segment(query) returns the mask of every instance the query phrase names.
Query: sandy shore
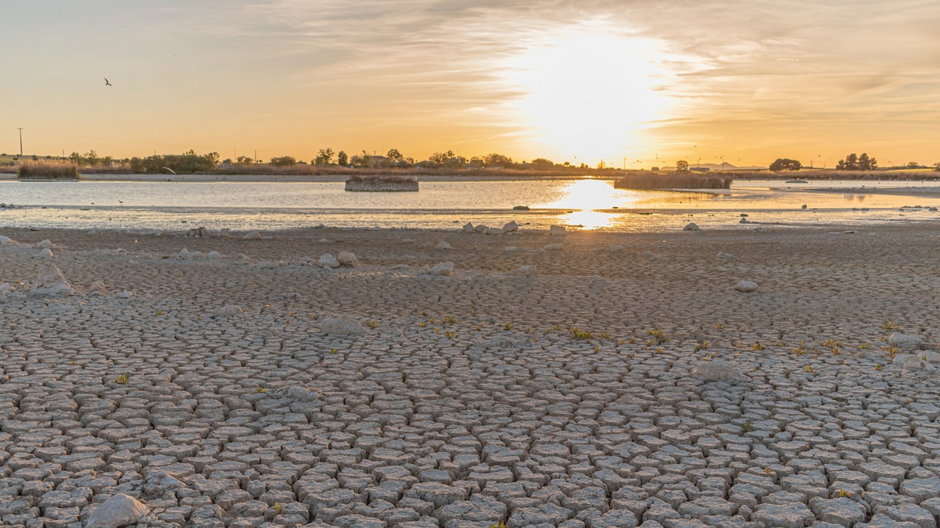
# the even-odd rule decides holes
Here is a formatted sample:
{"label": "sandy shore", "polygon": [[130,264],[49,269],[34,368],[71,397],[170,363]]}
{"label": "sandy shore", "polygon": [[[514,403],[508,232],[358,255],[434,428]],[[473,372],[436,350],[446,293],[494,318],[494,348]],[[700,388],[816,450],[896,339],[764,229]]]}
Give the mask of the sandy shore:
{"label": "sandy shore", "polygon": [[[818,229],[652,234],[573,233],[554,237],[541,232],[503,236],[425,231],[315,229],[270,233],[271,238],[155,236],[125,232],[4,229],[0,234],[20,243],[0,246],[0,314],[4,323],[0,336],[0,520],[3,526],[77,526],[110,497],[122,492],[146,504],[136,526],[238,527],[291,526],[488,528],[501,520],[511,527],[934,527],[940,512],[940,413],[937,249],[940,231],[917,225],[846,232]],[[48,263],[57,265],[76,292],[69,296],[38,296],[28,291]],[[322,253],[354,252],[361,266],[330,269],[317,265]],[[446,260],[456,264],[452,275],[431,275],[428,269]],[[743,279],[759,285],[752,293],[733,289]],[[453,249],[435,249],[444,239]]]}

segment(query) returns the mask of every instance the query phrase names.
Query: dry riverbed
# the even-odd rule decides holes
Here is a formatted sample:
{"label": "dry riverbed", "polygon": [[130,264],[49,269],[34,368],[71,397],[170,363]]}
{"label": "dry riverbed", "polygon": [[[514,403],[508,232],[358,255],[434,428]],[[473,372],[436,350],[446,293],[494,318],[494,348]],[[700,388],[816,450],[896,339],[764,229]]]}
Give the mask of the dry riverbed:
{"label": "dry riverbed", "polygon": [[[222,232],[194,238],[175,233],[0,230],[9,240],[0,250],[0,525],[35,527],[121,526],[152,526],[231,527],[290,526],[487,528],[502,521],[509,527],[877,527],[934,528],[940,514],[940,424],[938,271],[940,232],[928,225],[837,231],[827,229],[645,234],[590,233],[489,235],[438,231],[308,229],[249,237]],[[68,284],[61,283],[49,265],[58,266]]]}

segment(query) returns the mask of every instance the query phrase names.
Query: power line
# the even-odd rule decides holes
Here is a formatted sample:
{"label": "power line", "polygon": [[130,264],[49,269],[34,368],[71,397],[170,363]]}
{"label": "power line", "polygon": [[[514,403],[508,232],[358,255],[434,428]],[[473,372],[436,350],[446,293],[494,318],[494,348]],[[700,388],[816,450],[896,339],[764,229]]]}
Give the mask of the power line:
{"label": "power line", "polygon": [[20,157],[24,156],[23,155],[23,147],[22,132],[23,128],[18,128],[19,132],[20,153]]}

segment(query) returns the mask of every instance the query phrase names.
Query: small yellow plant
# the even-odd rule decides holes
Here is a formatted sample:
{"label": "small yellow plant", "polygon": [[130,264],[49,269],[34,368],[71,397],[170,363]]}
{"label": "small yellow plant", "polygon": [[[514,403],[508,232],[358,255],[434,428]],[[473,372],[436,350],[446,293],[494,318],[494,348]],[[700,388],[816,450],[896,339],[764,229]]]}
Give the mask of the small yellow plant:
{"label": "small yellow plant", "polygon": [[255,393],[259,393],[259,394],[268,392],[267,391],[267,389],[262,386],[257,386],[255,390]]}
{"label": "small yellow plant", "polygon": [[724,329],[724,325],[720,323],[715,323],[713,326],[713,328],[717,330],[721,330]]}
{"label": "small yellow plant", "polygon": [[280,515],[282,512],[282,506],[279,502],[275,502],[273,506],[272,505],[272,509],[275,515]]}
{"label": "small yellow plant", "polygon": [[422,321],[418,323],[418,326],[423,328],[424,327],[425,327],[429,324],[425,321]]}
{"label": "small yellow plant", "polygon": [[128,384],[129,380],[127,375],[126,374],[122,374],[117,377],[114,380],[115,383],[124,385]]}
{"label": "small yellow plant", "polygon": [[808,373],[815,373],[815,369],[810,365],[806,365],[803,370]]}
{"label": "small yellow plant", "polygon": [[759,342],[757,342],[752,345],[752,350],[757,351],[762,351],[766,349],[766,346]]}
{"label": "small yellow plant", "polygon": [[442,319],[442,323],[447,324],[453,324],[457,323],[457,318],[454,316],[449,316],[447,317]]}
{"label": "small yellow plant", "polygon": [[587,340],[592,338],[592,334],[589,332],[580,329],[576,327],[572,327],[570,330],[571,337],[578,340]]}
{"label": "small yellow plant", "polygon": [[902,328],[889,320],[882,325],[883,330],[899,330]]}
{"label": "small yellow plant", "polygon": [[329,352],[331,354],[337,354],[338,352],[336,348],[331,348]]}
{"label": "small yellow plant", "polygon": [[852,493],[846,490],[840,488],[834,493],[834,497],[841,498],[845,498],[852,497]]}
{"label": "small yellow plant", "polygon": [[655,339],[657,344],[662,344],[671,340],[663,330],[657,328],[646,332],[654,339]]}
{"label": "small yellow plant", "polygon": [[695,352],[706,350],[709,348],[710,344],[708,341],[701,341],[695,344],[694,351],[697,351]]}
{"label": "small yellow plant", "polygon": [[162,316],[166,314],[165,310],[159,309],[157,311],[156,309],[155,315],[160,316]]}
{"label": "small yellow plant", "polygon": [[877,364],[873,367],[877,371],[881,371],[884,369],[885,365],[881,364]]}
{"label": "small yellow plant", "polygon": [[380,323],[378,321],[370,319],[368,323],[369,328],[371,329],[375,329],[379,327],[380,327]]}
{"label": "small yellow plant", "polygon": [[507,528],[506,522],[500,521],[497,523],[492,523],[490,524],[490,528]]}
{"label": "small yellow plant", "polygon": [[611,339],[611,335],[609,333],[605,332],[600,334],[600,337],[604,339]]}
{"label": "small yellow plant", "polygon": [[446,333],[445,331],[445,336],[452,339],[456,337],[456,335],[455,333],[451,331],[447,331]]}
{"label": "small yellow plant", "polygon": [[873,345],[869,343],[864,343],[858,346],[859,351],[860,350],[868,350],[873,349]]}
{"label": "small yellow plant", "polygon": [[503,324],[503,329],[507,331],[512,330],[513,328],[513,323],[511,322],[507,322]]}

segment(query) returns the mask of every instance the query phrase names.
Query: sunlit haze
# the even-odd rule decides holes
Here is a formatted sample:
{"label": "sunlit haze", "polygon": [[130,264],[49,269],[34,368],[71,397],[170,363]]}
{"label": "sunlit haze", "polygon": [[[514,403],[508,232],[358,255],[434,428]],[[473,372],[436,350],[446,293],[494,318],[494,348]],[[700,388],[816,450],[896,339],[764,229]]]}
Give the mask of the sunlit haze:
{"label": "sunlit haze", "polygon": [[92,150],[119,157],[194,150],[219,152],[222,158],[292,156],[309,161],[319,148],[383,153],[393,147],[418,160],[447,149],[467,157],[497,152],[521,161],[543,156],[554,161],[635,168],[674,164],[676,160],[765,166],[776,157],[796,158],[806,165],[831,166],[848,152],[871,152],[883,165],[940,161],[940,4],[935,0],[863,1],[559,1],[539,3],[454,0],[344,1],[265,0],[128,2],[119,0],[6,2],[0,52],[0,152],[18,153],[21,126],[26,154],[57,154]]}

